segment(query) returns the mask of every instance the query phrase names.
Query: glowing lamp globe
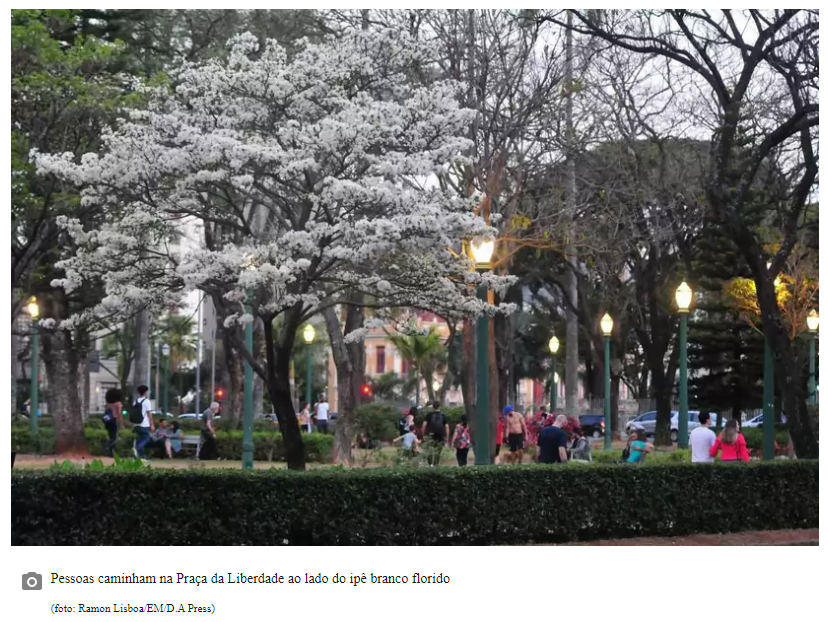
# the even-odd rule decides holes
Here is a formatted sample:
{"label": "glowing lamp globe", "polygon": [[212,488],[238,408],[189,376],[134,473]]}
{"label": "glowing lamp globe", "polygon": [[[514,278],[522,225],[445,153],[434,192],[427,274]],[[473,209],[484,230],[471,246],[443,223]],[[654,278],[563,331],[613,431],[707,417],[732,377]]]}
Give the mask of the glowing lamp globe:
{"label": "glowing lamp globe", "polygon": [[471,241],[470,246],[470,250],[472,258],[478,268],[486,269],[491,267],[491,261],[495,248],[495,239],[492,237],[485,237],[483,238],[476,238]]}
{"label": "glowing lamp globe", "polygon": [[169,356],[170,352],[170,346],[167,344],[163,344],[161,349],[163,357],[164,356],[165,357]]}
{"label": "glowing lamp globe", "polygon": [[809,314],[806,319],[806,323],[808,328],[811,333],[817,333],[819,326],[819,316],[816,310],[811,310]]}
{"label": "glowing lamp globe", "polygon": [[307,324],[303,330],[303,338],[305,343],[309,344],[313,342],[315,338],[315,329],[311,324]]}
{"label": "glowing lamp globe", "polygon": [[36,297],[32,296],[30,299],[26,307],[28,313],[33,320],[39,319],[39,306]]}
{"label": "glowing lamp globe", "polygon": [[605,313],[600,322],[600,326],[603,334],[606,338],[607,337],[611,336],[614,323],[612,317],[607,313]]}
{"label": "glowing lamp globe", "polygon": [[688,313],[692,301],[693,293],[691,289],[686,282],[682,282],[677,289],[675,295],[679,313]]}
{"label": "glowing lamp globe", "polygon": [[556,354],[559,350],[560,344],[559,339],[554,335],[549,342],[549,349],[552,354]]}

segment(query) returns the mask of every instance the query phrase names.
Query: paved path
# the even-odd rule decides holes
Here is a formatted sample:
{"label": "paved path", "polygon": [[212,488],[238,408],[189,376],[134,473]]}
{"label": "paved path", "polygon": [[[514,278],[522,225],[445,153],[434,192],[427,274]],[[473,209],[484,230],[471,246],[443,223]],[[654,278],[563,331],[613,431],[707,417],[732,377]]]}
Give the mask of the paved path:
{"label": "paved path", "polygon": [[768,545],[803,545],[818,544],[819,538],[819,529],[814,529],[800,530],[753,531],[727,534],[699,534],[682,537],[663,537],[635,538],[575,543],[571,545],[582,546],[745,546]]}

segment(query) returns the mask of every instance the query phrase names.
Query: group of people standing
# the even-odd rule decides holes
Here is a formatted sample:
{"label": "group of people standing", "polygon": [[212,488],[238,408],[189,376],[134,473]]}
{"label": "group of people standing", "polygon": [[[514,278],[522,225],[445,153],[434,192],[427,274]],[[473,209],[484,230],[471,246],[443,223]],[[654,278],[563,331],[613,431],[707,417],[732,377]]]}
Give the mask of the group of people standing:
{"label": "group of people standing", "polygon": [[[155,448],[163,449],[166,456],[172,458],[181,451],[183,434],[177,421],[170,422],[165,418],[161,418],[157,426],[153,418],[149,394],[149,387],[140,384],[137,388],[137,395],[128,412],[134,435],[133,452],[136,457],[145,459],[147,450]],[[119,430],[125,428],[123,394],[120,389],[112,388],[105,393],[105,408],[102,420],[109,436],[103,450],[106,455],[114,455]],[[216,459],[218,455],[214,419],[220,409],[219,402],[213,402],[201,415],[201,438],[199,458],[203,460]]]}
{"label": "group of people standing", "polygon": [[300,428],[307,433],[312,433],[315,427],[316,431],[323,434],[327,434],[329,430],[329,417],[330,405],[327,400],[325,395],[321,395],[318,401],[311,407],[310,403],[305,403],[299,413],[298,417]]}
{"label": "group of people standing", "polygon": [[[534,459],[541,463],[557,463],[572,460],[589,460],[591,456],[589,442],[583,435],[579,427],[570,425],[570,420],[565,416],[548,414],[544,407],[534,416],[528,418],[507,405],[498,419],[495,443],[496,463],[518,464],[523,462],[524,454],[530,445],[538,447]],[[458,466],[467,466],[472,440],[467,415],[462,415],[451,432],[447,416],[440,409],[440,403],[434,400],[420,427],[414,422],[418,412],[414,406],[399,419],[399,436],[393,443],[399,442],[404,455],[410,458],[424,453],[429,466],[440,466],[443,448],[453,448]],[[501,449],[505,445],[509,450],[501,456]]]}
{"label": "group of people standing", "polygon": [[448,418],[440,409],[440,402],[435,400],[431,404],[431,410],[427,413],[419,430],[415,422],[418,412],[417,408],[413,407],[401,417],[398,424],[400,436],[392,442],[401,442],[401,448],[405,457],[412,458],[424,452],[429,466],[440,466],[443,448],[448,447],[454,448],[457,462],[459,466],[466,466],[468,461],[468,455],[471,444],[471,437],[467,417],[463,414],[451,434]]}

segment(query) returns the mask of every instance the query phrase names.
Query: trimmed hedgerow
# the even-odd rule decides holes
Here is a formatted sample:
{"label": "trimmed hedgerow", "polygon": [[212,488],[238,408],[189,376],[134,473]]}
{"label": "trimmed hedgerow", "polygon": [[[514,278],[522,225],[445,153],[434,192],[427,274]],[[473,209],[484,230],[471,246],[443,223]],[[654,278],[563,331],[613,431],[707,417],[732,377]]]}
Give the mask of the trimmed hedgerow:
{"label": "trimmed hedgerow", "polygon": [[144,473],[66,473],[26,472],[12,474],[12,543],[16,545],[144,545],[148,534],[155,545],[265,545],[518,544],[643,536],[661,536],[790,528],[809,528],[818,526],[818,462],[799,461],[765,464],[735,465],[569,466],[483,467],[462,469],[330,470],[301,473],[278,471],[152,471]]}

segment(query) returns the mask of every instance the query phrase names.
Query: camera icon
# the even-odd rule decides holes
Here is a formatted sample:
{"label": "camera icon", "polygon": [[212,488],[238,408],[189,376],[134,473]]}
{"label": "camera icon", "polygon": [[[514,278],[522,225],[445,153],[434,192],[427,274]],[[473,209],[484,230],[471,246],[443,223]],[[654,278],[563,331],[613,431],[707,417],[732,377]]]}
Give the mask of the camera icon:
{"label": "camera icon", "polygon": [[32,572],[30,572],[22,575],[22,590],[42,590],[42,575]]}

